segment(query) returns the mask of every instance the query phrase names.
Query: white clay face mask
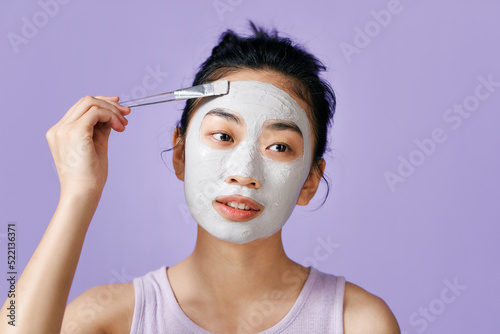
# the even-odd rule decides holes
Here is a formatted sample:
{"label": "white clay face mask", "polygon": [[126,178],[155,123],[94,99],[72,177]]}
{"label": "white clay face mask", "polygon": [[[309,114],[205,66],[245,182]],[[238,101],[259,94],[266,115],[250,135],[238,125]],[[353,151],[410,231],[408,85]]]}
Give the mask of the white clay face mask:
{"label": "white clay face mask", "polygon": [[[261,238],[269,237],[281,229],[292,213],[303,185],[309,173],[311,162],[311,134],[309,121],[305,112],[292,97],[282,90],[270,84],[257,81],[235,81],[230,83],[229,94],[220,97],[208,98],[202,103],[190,122],[185,145],[185,171],[184,176],[186,201],[192,215],[199,225],[215,237],[232,243],[243,244]],[[295,125],[300,130],[302,141],[298,156],[291,159],[277,159],[274,150],[271,155],[263,154],[259,139],[262,140],[264,127],[268,132],[268,124],[277,122]],[[207,144],[207,139],[200,134],[208,117],[220,118],[220,122],[232,123],[239,132],[230,135],[238,138],[224,146],[213,147]],[[220,112],[235,115],[239,122],[223,116]],[[214,134],[215,139],[226,139],[225,134]],[[283,127],[274,127],[272,131],[282,131]]]}

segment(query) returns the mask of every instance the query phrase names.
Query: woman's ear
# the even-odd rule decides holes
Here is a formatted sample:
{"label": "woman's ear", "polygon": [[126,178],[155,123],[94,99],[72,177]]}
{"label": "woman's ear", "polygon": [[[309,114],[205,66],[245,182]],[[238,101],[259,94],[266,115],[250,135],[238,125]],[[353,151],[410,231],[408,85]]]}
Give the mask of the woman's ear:
{"label": "woman's ear", "polygon": [[179,180],[184,181],[184,176],[185,158],[184,151],[185,145],[182,136],[180,135],[181,131],[179,127],[174,130],[172,144],[173,142],[173,155],[172,159],[175,172],[176,175]]}
{"label": "woman's ear", "polygon": [[324,159],[320,159],[317,163],[319,167],[315,166],[316,162],[314,162],[308,177],[305,182],[302,188],[300,193],[296,204],[303,206],[308,205],[308,204],[315,194],[317,190],[325,169],[326,163]]}

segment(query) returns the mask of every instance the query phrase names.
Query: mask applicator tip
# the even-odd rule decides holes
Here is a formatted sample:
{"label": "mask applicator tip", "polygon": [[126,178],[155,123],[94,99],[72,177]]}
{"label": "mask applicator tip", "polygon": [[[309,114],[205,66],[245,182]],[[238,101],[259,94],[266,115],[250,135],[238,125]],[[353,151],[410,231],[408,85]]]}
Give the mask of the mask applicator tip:
{"label": "mask applicator tip", "polygon": [[229,82],[226,80],[222,81],[217,81],[212,83],[213,85],[214,96],[223,95],[228,94],[229,90]]}

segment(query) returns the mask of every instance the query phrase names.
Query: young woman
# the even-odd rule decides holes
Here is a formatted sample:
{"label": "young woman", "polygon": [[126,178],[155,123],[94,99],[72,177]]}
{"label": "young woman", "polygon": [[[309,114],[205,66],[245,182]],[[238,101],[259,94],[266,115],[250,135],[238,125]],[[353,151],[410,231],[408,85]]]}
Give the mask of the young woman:
{"label": "young woman", "polygon": [[[188,101],[173,138],[173,163],[177,178],[185,182],[186,201],[193,216],[198,223],[198,234],[195,248],[191,255],[177,265],[159,268],[129,283],[104,285],[89,289],[65,307],[85,235],[97,206],[107,178],[107,144],[111,129],[124,132],[130,109],[119,105],[117,97],[89,96],[79,100],[46,135],[58,171],[61,185],[60,201],[47,230],[17,284],[19,312],[18,326],[14,330],[3,321],[0,325],[1,333],[107,333],[397,333],[401,333],[393,314],[381,299],[339,277],[301,266],[286,256],[281,239],[281,230],[296,205],[307,205],[316,192],[326,165],[322,158],[327,142],[327,131],[335,110],[335,97],[329,85],[318,76],[325,68],[316,58],[288,40],[267,33],[252,26],[255,35],[245,38],[227,31],[197,74],[193,85],[222,80],[230,81],[229,94],[219,97]],[[4,320],[8,299],[0,312]],[[81,159],[69,161],[76,151]]]}

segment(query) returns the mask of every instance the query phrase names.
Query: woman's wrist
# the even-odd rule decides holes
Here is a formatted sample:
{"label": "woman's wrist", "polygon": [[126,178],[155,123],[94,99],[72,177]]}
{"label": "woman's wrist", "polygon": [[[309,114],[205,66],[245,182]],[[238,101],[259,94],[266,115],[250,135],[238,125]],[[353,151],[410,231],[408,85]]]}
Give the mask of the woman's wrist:
{"label": "woman's wrist", "polygon": [[84,198],[88,200],[93,199],[99,201],[103,191],[103,186],[94,186],[86,184],[87,185],[75,184],[69,185],[61,185],[60,190],[60,198]]}
{"label": "woman's wrist", "polygon": [[59,201],[58,206],[58,210],[63,210],[68,209],[75,214],[80,215],[87,213],[88,218],[89,222],[97,208],[99,202],[102,194],[102,190],[97,189],[85,188],[80,188],[74,187],[69,189],[61,188],[61,192]]}

